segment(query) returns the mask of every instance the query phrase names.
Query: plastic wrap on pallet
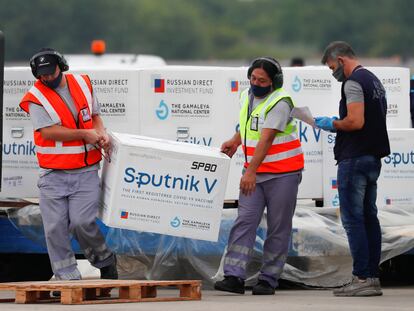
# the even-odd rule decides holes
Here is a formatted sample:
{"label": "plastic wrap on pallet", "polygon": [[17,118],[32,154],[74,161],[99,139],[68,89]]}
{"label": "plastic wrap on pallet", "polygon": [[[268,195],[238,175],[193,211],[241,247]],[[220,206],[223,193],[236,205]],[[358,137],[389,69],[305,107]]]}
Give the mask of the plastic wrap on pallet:
{"label": "plastic wrap on pallet", "polygon": [[[101,228],[106,237],[107,244],[118,255],[118,271],[121,279],[151,279],[155,280],[194,279],[202,279],[204,288],[210,288],[215,280],[222,277],[222,261],[231,227],[237,215],[237,209],[225,209],[223,212],[218,241],[212,242],[123,229],[109,228],[100,223]],[[287,263],[281,278],[308,286],[332,287],[341,285],[349,280],[352,268],[352,261],[350,257],[346,235],[339,220],[337,208],[312,208],[308,206],[298,206],[294,215],[292,235]],[[379,209],[379,216],[382,227],[382,251],[381,262],[402,254],[414,248],[414,206],[390,206]],[[45,245],[39,207],[34,204],[23,208],[9,211],[8,216],[12,223],[28,238],[41,245]],[[264,217],[258,229],[251,262],[248,266],[247,286],[255,282],[260,265],[266,229],[266,222]]]}
{"label": "plastic wrap on pallet", "polygon": [[21,208],[10,209],[7,211],[8,217],[11,222],[22,234],[24,236],[28,238],[35,243],[46,249],[46,241],[45,241],[43,225],[39,205],[31,204]]}
{"label": "plastic wrap on pallet", "polygon": [[[218,242],[209,242],[134,231],[128,231],[120,229],[110,229],[107,236],[107,240],[110,245],[118,254],[122,254],[119,269],[122,276],[126,278],[132,273],[131,267],[140,267],[141,275],[134,275],[141,278],[156,279],[199,278],[204,280],[204,286],[210,287],[215,281],[223,276],[222,267],[222,261],[230,230],[237,214],[237,209],[223,210],[220,232]],[[337,208],[313,208],[298,206],[293,221],[293,230],[288,260],[282,275],[283,279],[310,286],[325,287],[332,287],[342,285],[349,280],[352,267],[352,261],[350,257],[346,235],[339,220]],[[379,210],[383,233],[382,262],[414,248],[414,208],[406,206],[395,206]],[[260,265],[263,246],[266,229],[266,223],[262,220],[257,233],[252,260],[248,267],[248,273],[247,286],[255,282]]]}

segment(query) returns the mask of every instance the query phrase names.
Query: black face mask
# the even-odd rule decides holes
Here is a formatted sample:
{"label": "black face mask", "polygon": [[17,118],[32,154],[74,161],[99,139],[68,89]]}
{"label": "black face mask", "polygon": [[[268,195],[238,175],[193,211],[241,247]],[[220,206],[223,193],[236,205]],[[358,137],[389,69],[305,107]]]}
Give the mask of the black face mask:
{"label": "black face mask", "polygon": [[63,75],[61,71],[58,76],[54,80],[48,81],[42,81],[44,84],[50,88],[55,89],[59,86],[62,80]]}
{"label": "black face mask", "polygon": [[268,94],[271,90],[271,85],[270,85],[266,87],[262,87],[255,85],[251,84],[251,86],[250,88],[254,96],[259,98],[263,97]]}

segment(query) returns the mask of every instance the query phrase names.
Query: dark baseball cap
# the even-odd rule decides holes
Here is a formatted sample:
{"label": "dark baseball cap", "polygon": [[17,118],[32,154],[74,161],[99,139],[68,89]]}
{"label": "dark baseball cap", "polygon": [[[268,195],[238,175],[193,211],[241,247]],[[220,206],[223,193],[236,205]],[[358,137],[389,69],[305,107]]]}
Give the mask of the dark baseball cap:
{"label": "dark baseball cap", "polygon": [[34,61],[36,68],[36,72],[37,76],[44,75],[49,75],[55,73],[56,67],[58,63],[56,56],[52,55],[42,55],[38,57],[34,60]]}

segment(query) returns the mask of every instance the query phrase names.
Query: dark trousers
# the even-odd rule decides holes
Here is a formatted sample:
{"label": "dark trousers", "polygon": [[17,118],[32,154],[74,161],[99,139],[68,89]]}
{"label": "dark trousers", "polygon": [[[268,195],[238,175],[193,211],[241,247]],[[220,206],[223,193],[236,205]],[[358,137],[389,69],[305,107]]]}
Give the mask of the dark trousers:
{"label": "dark trousers", "polygon": [[246,279],[246,267],[250,258],[253,247],[256,240],[256,231],[263,215],[265,207],[267,207],[267,229],[266,238],[263,247],[263,263],[260,272],[259,279],[268,281],[273,287],[277,287],[277,282],[283,269],[287,256],[291,234],[292,224],[292,220],[296,205],[298,186],[301,180],[301,173],[275,178],[256,184],[256,189],[254,193],[248,196],[240,194],[239,201],[238,216],[232,228],[230,233],[227,251],[224,261],[224,274],[235,276]]}

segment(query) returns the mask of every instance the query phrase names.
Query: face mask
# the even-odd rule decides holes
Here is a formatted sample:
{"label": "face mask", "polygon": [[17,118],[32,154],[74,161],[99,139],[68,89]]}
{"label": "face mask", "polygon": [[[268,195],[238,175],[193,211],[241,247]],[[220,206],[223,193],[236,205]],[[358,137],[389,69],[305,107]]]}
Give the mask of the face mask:
{"label": "face mask", "polygon": [[335,79],[339,82],[341,82],[345,81],[346,77],[345,77],[343,64],[339,64],[339,61],[338,63],[338,67],[334,70],[332,74]]}
{"label": "face mask", "polygon": [[61,71],[58,76],[54,80],[50,81],[42,81],[45,85],[53,89],[56,89],[59,85],[61,82],[63,76]]}
{"label": "face mask", "polygon": [[266,87],[262,87],[255,85],[251,84],[251,86],[250,88],[254,96],[259,98],[263,97],[268,94],[271,90],[271,85],[270,85]]}

